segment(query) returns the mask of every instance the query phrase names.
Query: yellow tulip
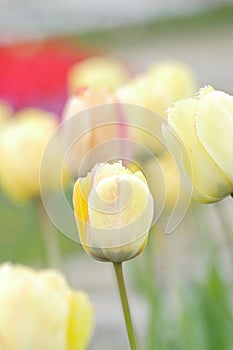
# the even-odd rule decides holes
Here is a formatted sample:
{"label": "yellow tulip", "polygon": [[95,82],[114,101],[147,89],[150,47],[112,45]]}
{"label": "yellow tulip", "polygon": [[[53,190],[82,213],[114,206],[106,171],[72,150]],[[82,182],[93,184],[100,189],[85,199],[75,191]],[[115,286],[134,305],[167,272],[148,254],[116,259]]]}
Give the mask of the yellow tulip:
{"label": "yellow tulip", "polygon": [[166,111],[174,102],[184,98],[188,98],[193,96],[196,91],[197,87],[196,79],[191,69],[186,65],[182,63],[174,61],[163,61],[165,62],[158,63],[149,68],[147,74],[149,79],[149,83],[151,94],[151,105],[153,109],[165,117],[166,117]]}
{"label": "yellow tulip", "polygon": [[178,62],[166,61],[154,65],[144,74],[133,79],[118,89],[117,93],[116,93],[120,101],[133,104],[139,105],[153,110],[165,118],[167,109],[172,105],[172,103],[182,98],[192,97],[196,90],[196,81],[193,72],[185,65]]}
{"label": "yellow tulip", "polygon": [[[195,79],[193,74],[190,69],[181,63],[173,62],[163,62],[155,65],[142,75],[138,76],[119,88],[116,94],[117,99],[121,102],[145,107],[147,109],[140,111],[141,117],[140,127],[136,127],[132,128],[132,137],[147,148],[156,155],[165,150],[160,140],[160,132],[162,124],[166,115],[166,111],[176,100],[187,97],[191,97],[194,93],[196,89]],[[148,111],[148,109],[153,111]]]}
{"label": "yellow tulip", "polygon": [[121,162],[112,164],[104,163],[96,165],[88,175],[84,178],[79,178],[74,186],[73,199],[74,211],[80,239],[83,246],[87,253],[98,260],[116,262],[120,262],[131,259],[141,253],[146,244],[153,216],[153,200],[145,179],[144,175],[139,171],[133,174],[130,170],[122,166]]}
{"label": "yellow tulip", "polygon": [[2,100],[0,100],[0,126],[4,124],[12,115],[12,110],[9,104],[6,104],[8,103]]}
{"label": "yellow tulip", "polygon": [[124,85],[120,86],[116,93],[118,100],[124,103],[134,104],[149,108],[150,106],[150,95],[151,91],[148,91],[148,77],[145,73],[144,75],[137,76],[127,82]]}
{"label": "yellow tulip", "polygon": [[175,161],[168,151],[162,153],[158,156],[156,160],[152,158],[146,161],[143,168],[146,174],[149,174],[148,179],[148,184],[153,195],[153,198],[156,198],[156,203],[158,202],[157,206],[163,207],[167,211],[171,211],[175,207],[176,203],[180,206],[185,202],[184,194],[179,200],[179,203],[176,202],[181,191],[181,186],[185,185],[181,181],[177,167]]}
{"label": "yellow tulip", "polygon": [[3,189],[10,198],[17,201],[25,200],[35,196],[38,196],[40,192],[39,187],[39,175],[41,159],[45,148],[49,140],[57,126],[57,120],[53,114],[37,109],[28,108],[20,111],[3,127],[0,133],[0,182]]}
{"label": "yellow tulip", "polygon": [[63,277],[57,272],[51,270],[35,271],[29,268],[18,265],[4,264],[0,268],[0,345],[0,350],[24,350],[28,349],[39,350],[86,350],[89,342],[93,327],[93,309],[91,304],[87,295],[82,292],[77,292],[69,288]]}
{"label": "yellow tulip", "polygon": [[232,136],[233,128],[233,97],[221,91],[214,91],[212,87],[207,87],[200,90],[199,95],[193,99],[182,100],[175,103],[173,108],[168,111],[168,129],[180,143],[183,150],[185,166],[188,174],[192,180],[193,186],[193,198],[200,202],[207,203],[215,202],[225,197],[233,192],[233,169],[232,165],[233,159],[233,140]]}
{"label": "yellow tulip", "polygon": [[129,75],[125,66],[118,61],[112,58],[100,57],[93,57],[84,61],[73,66],[70,71],[68,75],[68,85],[71,93],[75,93],[78,88],[88,87],[96,90],[104,88],[111,92],[115,91],[116,89],[128,79]]}

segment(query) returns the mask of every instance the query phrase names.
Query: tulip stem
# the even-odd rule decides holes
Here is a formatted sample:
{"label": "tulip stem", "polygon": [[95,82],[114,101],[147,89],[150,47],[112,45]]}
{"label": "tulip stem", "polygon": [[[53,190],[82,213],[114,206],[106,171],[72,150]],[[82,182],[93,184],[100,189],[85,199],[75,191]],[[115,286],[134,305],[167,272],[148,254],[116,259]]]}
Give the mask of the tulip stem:
{"label": "tulip stem", "polygon": [[38,213],[40,222],[41,230],[42,235],[47,257],[47,263],[49,267],[59,269],[61,270],[62,266],[62,260],[61,255],[58,238],[58,233],[54,226],[51,222],[45,210],[41,201],[39,201],[38,204]]}
{"label": "tulip stem", "polygon": [[126,288],[125,285],[123,273],[122,263],[113,263],[114,267],[120,296],[122,305],[123,313],[124,313],[125,321],[126,326],[131,350],[135,350],[137,349],[136,344],[134,333],[131,316],[129,306]]}

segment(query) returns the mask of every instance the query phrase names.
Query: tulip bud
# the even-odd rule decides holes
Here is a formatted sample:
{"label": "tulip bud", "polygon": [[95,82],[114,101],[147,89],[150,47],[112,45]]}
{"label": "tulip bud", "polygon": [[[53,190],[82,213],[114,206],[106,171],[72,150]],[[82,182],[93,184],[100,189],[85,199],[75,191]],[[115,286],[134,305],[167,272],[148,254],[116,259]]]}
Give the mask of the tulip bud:
{"label": "tulip bud", "polygon": [[115,262],[122,262],[130,259],[141,253],[145,246],[148,238],[148,233],[152,222],[153,214],[153,200],[145,179],[144,175],[139,171],[133,174],[129,170],[122,166],[121,162],[112,164],[104,163],[96,165],[88,175],[84,178],[79,178],[74,187],[73,197],[74,211],[80,239],[83,246],[87,253],[98,260]]}
{"label": "tulip bud", "polygon": [[73,66],[70,71],[68,77],[68,85],[72,94],[79,88],[88,87],[92,88],[96,90],[104,88],[111,92],[115,91],[116,89],[128,79],[128,73],[126,69],[120,62],[116,60],[111,58],[97,57],[93,57],[84,61]]}
{"label": "tulip bud", "polygon": [[183,150],[185,166],[188,174],[192,180],[193,186],[193,198],[200,202],[207,203],[216,202],[229,195],[233,192],[233,169],[232,165],[233,159],[233,140],[232,136],[233,130],[233,97],[221,91],[215,91],[210,87],[201,89],[199,95],[193,99],[182,100],[174,104],[173,108],[169,109],[168,114],[168,129],[180,143]]}
{"label": "tulip bud", "polygon": [[2,129],[0,135],[0,181],[3,189],[10,198],[17,201],[25,200],[39,195],[39,172],[41,159],[45,148],[50,138],[57,126],[57,120],[53,114],[37,109],[24,109],[15,115]]}
{"label": "tulip bud", "polygon": [[79,292],[70,289],[61,275],[53,270],[46,270],[38,272],[23,266],[7,264],[3,264],[0,268],[0,307],[1,311],[0,316],[0,346],[1,350],[23,350],[27,349],[40,350],[86,350],[89,342],[93,326],[93,309],[86,294]]}

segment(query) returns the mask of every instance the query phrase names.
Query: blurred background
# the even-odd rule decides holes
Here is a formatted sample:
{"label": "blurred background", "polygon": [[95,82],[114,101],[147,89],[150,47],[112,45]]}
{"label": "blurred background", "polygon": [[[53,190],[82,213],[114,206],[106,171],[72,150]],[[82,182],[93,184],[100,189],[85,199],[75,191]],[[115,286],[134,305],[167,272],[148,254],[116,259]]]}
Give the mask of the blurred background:
{"label": "blurred background", "polygon": [[[72,65],[95,55],[105,55],[115,57],[127,66],[131,75],[139,74],[152,64],[165,60],[175,60],[188,64],[197,78],[198,86],[210,84],[216,89],[233,94],[233,1],[210,0],[130,0],[126,1],[94,0],[79,1],[67,0],[30,1],[26,0],[0,0],[0,99],[8,102],[15,112],[25,107],[39,107],[55,113],[60,118],[68,95],[67,74]],[[133,262],[126,264],[127,282],[129,289],[132,312],[142,349],[153,350],[179,350],[183,349],[216,350],[233,350],[233,301],[232,297],[233,269],[233,200],[228,198],[216,204],[203,205],[192,202],[186,216],[178,228],[171,235],[167,235],[157,226],[152,230],[149,245],[143,254]],[[116,350],[128,348],[122,313],[111,266],[90,260],[80,246],[58,233],[63,259],[63,270],[72,286],[82,289],[89,293],[96,310],[96,327],[90,350]],[[32,201],[19,205],[13,203],[1,192],[0,201],[0,262],[10,261],[38,267],[47,266],[46,257],[37,210],[37,204]]]}

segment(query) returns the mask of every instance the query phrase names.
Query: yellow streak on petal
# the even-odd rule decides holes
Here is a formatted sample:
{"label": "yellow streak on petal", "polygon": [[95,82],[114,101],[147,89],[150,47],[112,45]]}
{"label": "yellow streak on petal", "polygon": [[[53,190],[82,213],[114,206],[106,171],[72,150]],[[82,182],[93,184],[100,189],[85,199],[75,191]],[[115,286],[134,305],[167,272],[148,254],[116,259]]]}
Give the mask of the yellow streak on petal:
{"label": "yellow streak on petal", "polygon": [[91,174],[90,172],[86,178],[79,178],[76,182],[74,186],[73,195],[73,200],[74,210],[76,221],[81,239],[85,242],[85,238],[86,226],[88,219],[88,197],[90,192],[91,182]]}
{"label": "yellow streak on petal", "polygon": [[69,298],[70,308],[70,312],[68,321],[67,336],[67,346],[66,350],[85,350],[88,344],[92,333],[94,321],[94,315],[92,306],[88,298],[85,294],[81,292],[76,293],[71,291]]}

